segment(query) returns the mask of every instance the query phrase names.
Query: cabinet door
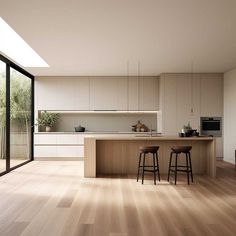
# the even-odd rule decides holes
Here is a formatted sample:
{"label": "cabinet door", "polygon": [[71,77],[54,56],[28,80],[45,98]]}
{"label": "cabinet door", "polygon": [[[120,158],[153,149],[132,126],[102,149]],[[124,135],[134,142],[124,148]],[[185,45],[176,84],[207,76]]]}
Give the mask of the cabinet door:
{"label": "cabinet door", "polygon": [[38,110],[89,110],[89,81],[88,77],[66,77],[43,77],[37,78],[36,83],[36,102]]}
{"label": "cabinet door", "polygon": [[128,80],[128,110],[132,111],[133,110],[139,110],[139,81],[138,77],[129,77]]}
{"label": "cabinet door", "polygon": [[128,93],[127,86],[128,84],[127,77],[93,77],[91,78],[90,79],[90,109],[93,110],[127,110],[128,108],[127,100],[129,99],[127,97]]}
{"label": "cabinet door", "polygon": [[36,104],[37,110],[57,110],[59,107],[59,99],[58,101],[59,95],[57,85],[57,83],[59,83],[55,77],[36,77],[35,86],[35,92]]}
{"label": "cabinet door", "polygon": [[188,121],[194,130],[195,129],[199,129],[200,120],[199,115],[200,117],[200,76],[196,75],[188,74],[180,74],[176,76],[177,82],[177,115],[177,132],[180,132],[183,126],[188,124]]}
{"label": "cabinet door", "polygon": [[34,144],[37,145],[56,145],[57,143],[57,134],[35,134],[34,137]]}
{"label": "cabinet door", "polygon": [[84,146],[57,146],[57,157],[84,157]]}
{"label": "cabinet door", "polygon": [[177,132],[181,132],[181,130],[183,127],[183,126],[188,124],[188,121],[192,126],[190,118],[191,116],[191,111],[193,102],[192,93],[192,78],[188,76],[184,75],[176,75],[176,85],[177,89],[176,104],[176,109],[177,117],[176,115],[177,121]]}
{"label": "cabinet door", "polygon": [[57,157],[57,146],[34,146],[34,156],[35,158],[40,157]]}
{"label": "cabinet door", "polygon": [[139,110],[152,110],[157,111],[158,109],[158,84],[159,78],[157,77],[140,77],[140,82],[139,87],[140,85],[139,92]]}
{"label": "cabinet door", "polygon": [[163,107],[162,114],[163,114],[162,118],[163,126],[163,131],[165,135],[176,135],[177,133],[177,118],[176,120],[177,112],[176,100],[177,94],[177,89],[176,85],[177,81],[175,76],[168,75],[170,76],[164,76],[164,90],[163,97],[164,95],[163,104],[164,104]]}
{"label": "cabinet door", "polygon": [[75,90],[74,94],[75,98],[74,97],[75,103],[75,110],[89,110],[90,108],[89,94],[90,90],[89,85],[90,87],[89,77],[76,77],[76,79],[74,85]]}
{"label": "cabinet door", "polygon": [[90,106],[91,110],[116,110],[117,108],[117,81],[115,77],[94,77],[90,78]]}
{"label": "cabinet door", "polygon": [[116,110],[128,110],[128,79],[127,77],[123,77],[119,76],[121,77],[116,77],[117,89],[116,87],[117,93],[117,99]]}
{"label": "cabinet door", "polygon": [[222,116],[223,110],[223,79],[221,74],[209,74],[211,75],[206,74],[201,76],[201,116]]}

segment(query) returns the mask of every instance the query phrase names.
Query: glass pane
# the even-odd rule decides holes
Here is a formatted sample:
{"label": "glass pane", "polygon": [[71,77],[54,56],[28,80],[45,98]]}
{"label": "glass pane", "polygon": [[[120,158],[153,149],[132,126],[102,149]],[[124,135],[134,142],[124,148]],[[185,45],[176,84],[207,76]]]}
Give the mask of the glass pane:
{"label": "glass pane", "polygon": [[2,172],[6,170],[6,65],[4,62],[0,61],[0,146],[0,172]]}
{"label": "glass pane", "polygon": [[11,119],[10,124],[10,167],[13,167],[26,161],[31,158],[31,79],[15,70],[11,68],[10,73],[10,115]]}

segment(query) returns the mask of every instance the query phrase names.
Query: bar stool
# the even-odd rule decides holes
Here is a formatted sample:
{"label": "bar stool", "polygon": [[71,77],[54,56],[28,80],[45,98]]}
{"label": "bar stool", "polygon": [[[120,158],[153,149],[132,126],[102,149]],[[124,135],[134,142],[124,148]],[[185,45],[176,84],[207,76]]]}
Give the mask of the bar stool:
{"label": "bar stool", "polygon": [[[137,177],[137,183],[139,179],[140,168],[142,168],[142,185],[144,181],[144,172],[153,172],[154,182],[155,186],[156,184],[156,173],[158,173],[158,178],[160,182],[159,164],[158,157],[158,152],[159,146],[143,146],[145,147],[140,147],[139,161]],[[146,158],[146,154],[148,154],[148,153],[152,154],[153,164],[154,165],[147,165],[145,164]],[[142,158],[143,156],[143,162],[141,166],[141,163]]]}
{"label": "bar stool", "polygon": [[[168,179],[167,179],[169,182],[170,172],[174,172],[175,176],[175,184],[176,186],[177,177],[177,173],[178,171],[187,173],[187,177],[188,183],[189,185],[189,173],[191,176],[192,183],[193,181],[192,167],[190,150],[192,149],[192,146],[174,146],[176,147],[171,147],[170,161],[169,162]],[[184,153],[186,157],[186,165],[178,165],[178,155],[182,153]],[[172,155],[175,154],[175,165],[172,165]]]}

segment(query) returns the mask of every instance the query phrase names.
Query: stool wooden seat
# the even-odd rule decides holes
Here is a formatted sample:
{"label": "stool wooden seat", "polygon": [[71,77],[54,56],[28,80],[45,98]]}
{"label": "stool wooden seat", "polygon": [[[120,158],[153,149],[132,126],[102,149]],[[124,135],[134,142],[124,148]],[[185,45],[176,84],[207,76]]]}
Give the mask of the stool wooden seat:
{"label": "stool wooden seat", "polygon": [[171,147],[171,150],[175,153],[182,153],[180,152],[185,153],[191,152],[190,151],[192,148],[192,146],[173,146],[175,147]]}
{"label": "stool wooden seat", "polygon": [[145,153],[156,153],[158,151],[159,147],[160,146],[142,146],[144,147],[140,147],[140,152]]}
{"label": "stool wooden seat", "polygon": [[[145,171],[149,172],[153,172],[154,179],[154,183],[156,186],[156,173],[158,173],[158,178],[160,182],[159,164],[158,155],[159,146],[142,146],[141,148],[140,146],[139,161],[137,177],[137,183],[139,179],[140,168],[142,168],[142,185],[144,182],[144,173]],[[145,160],[146,162],[146,154],[148,154],[148,153],[152,154],[153,164],[154,165],[146,165]],[[143,162],[141,166],[141,161],[143,157]]]}
{"label": "stool wooden seat", "polygon": [[[177,172],[185,172],[187,173],[187,177],[188,183],[189,185],[189,175],[191,175],[191,179],[193,183],[192,165],[191,160],[191,156],[190,152],[192,148],[192,146],[175,146],[171,147],[171,151],[172,150],[170,154],[169,166],[168,175],[168,180],[167,178],[168,182],[170,177],[170,172],[174,172],[175,176],[175,185],[177,181]],[[180,153],[184,153],[186,158],[186,165],[178,165],[178,157]],[[174,153],[175,155],[175,165],[172,165],[172,157]]]}

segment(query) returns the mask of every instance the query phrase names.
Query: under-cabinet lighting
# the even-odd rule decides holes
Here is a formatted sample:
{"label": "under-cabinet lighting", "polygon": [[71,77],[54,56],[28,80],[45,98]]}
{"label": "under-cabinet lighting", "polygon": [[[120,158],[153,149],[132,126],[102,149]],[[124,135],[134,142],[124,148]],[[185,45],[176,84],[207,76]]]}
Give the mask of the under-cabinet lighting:
{"label": "under-cabinet lighting", "polygon": [[24,67],[49,67],[49,66],[31,47],[13,30],[0,16],[0,51],[10,58]]}
{"label": "under-cabinet lighting", "polygon": [[[158,111],[134,111],[116,110],[117,111],[111,110],[112,111],[106,110],[92,111],[86,110],[84,111],[80,110],[47,110],[47,112],[52,113],[70,114],[156,114],[160,112]],[[43,110],[40,112],[44,112]]]}

